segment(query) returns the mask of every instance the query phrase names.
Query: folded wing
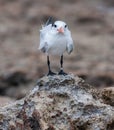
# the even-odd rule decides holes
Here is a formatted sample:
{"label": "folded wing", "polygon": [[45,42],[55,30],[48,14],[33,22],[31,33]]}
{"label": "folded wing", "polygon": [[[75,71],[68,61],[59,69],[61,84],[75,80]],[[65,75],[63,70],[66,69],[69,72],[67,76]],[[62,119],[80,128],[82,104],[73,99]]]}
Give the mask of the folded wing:
{"label": "folded wing", "polygon": [[45,38],[49,30],[50,30],[53,23],[53,19],[51,16],[47,21],[45,25],[41,27],[43,28],[40,30],[40,44],[38,49],[45,53],[46,52],[48,48],[48,44],[46,40],[45,42]]}
{"label": "folded wing", "polygon": [[73,51],[74,47],[73,41],[70,35],[67,40],[67,48],[66,49],[68,53],[69,54]]}

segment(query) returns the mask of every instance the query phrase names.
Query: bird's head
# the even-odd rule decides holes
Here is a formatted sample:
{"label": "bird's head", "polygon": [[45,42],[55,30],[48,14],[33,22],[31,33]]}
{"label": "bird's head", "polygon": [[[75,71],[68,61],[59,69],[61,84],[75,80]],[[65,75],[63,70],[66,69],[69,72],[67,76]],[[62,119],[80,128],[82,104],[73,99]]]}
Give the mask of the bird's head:
{"label": "bird's head", "polygon": [[52,30],[56,33],[60,34],[64,34],[68,31],[68,27],[66,23],[62,21],[55,21],[52,25]]}

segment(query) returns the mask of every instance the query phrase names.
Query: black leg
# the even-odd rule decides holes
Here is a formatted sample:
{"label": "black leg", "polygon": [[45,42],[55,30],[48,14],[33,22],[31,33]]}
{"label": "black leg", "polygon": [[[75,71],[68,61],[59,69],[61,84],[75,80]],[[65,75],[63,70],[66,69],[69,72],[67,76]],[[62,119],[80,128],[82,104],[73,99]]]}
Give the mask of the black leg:
{"label": "black leg", "polygon": [[63,55],[62,55],[60,60],[60,64],[61,66],[60,70],[58,74],[61,75],[66,75],[68,74],[64,72],[63,69]]}
{"label": "black leg", "polygon": [[48,70],[49,70],[47,75],[56,75],[56,73],[52,72],[50,68],[50,63],[49,56],[47,56],[47,60]]}
{"label": "black leg", "polygon": [[50,63],[49,56],[47,56],[47,63],[49,71],[50,71]]}

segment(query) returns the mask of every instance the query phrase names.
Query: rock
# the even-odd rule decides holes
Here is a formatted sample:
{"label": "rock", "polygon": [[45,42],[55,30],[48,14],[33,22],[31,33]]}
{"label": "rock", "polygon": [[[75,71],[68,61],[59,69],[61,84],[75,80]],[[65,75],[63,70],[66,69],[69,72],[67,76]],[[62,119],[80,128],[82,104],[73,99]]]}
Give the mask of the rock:
{"label": "rock", "polygon": [[2,107],[9,104],[9,103],[13,103],[14,101],[15,100],[9,97],[4,96],[0,96],[0,107]]}
{"label": "rock", "polygon": [[111,87],[107,88],[103,88],[101,91],[102,95],[101,93],[103,101],[107,104],[112,105],[110,106],[114,106],[114,87]]}
{"label": "rock", "polygon": [[31,90],[29,94],[26,95],[26,97],[13,103],[1,108],[0,111],[0,129],[5,130],[9,129],[10,130],[114,130],[114,107],[108,104],[108,106],[102,99],[100,94],[96,89],[89,85],[82,79],[76,76],[70,75],[65,76],[61,76],[55,75],[57,76],[44,76],[43,78],[39,79],[35,87]]}

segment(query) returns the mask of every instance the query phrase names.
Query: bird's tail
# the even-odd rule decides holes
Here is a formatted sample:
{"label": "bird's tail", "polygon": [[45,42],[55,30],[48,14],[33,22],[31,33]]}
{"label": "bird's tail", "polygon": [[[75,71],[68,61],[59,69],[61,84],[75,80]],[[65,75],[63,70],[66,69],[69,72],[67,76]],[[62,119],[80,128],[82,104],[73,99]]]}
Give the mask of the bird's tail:
{"label": "bird's tail", "polygon": [[54,20],[53,22],[53,18],[54,17],[50,16],[47,21],[45,25],[46,26],[50,25],[48,24],[53,24]]}

